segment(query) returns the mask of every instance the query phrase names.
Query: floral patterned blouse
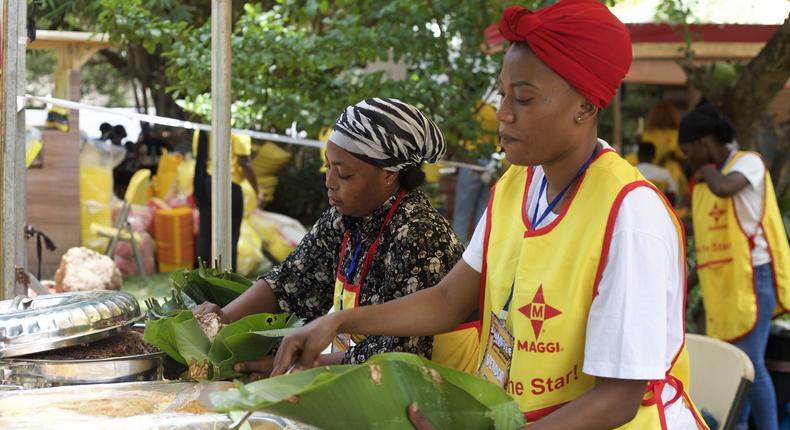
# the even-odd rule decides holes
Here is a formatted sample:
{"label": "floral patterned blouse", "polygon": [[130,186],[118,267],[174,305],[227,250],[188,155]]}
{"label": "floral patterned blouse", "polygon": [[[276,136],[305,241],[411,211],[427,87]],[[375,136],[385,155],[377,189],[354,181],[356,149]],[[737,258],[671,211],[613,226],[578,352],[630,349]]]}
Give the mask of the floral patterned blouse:
{"label": "floral patterned blouse", "polygon": [[[414,190],[405,195],[381,237],[379,245],[362,286],[359,300],[360,306],[384,303],[438,283],[462,256],[463,248],[447,221],[431,205],[422,191]],[[363,261],[396,197],[392,197],[365,218],[354,218],[342,215],[333,208],[327,209],[294,251],[280,264],[263,277],[272,288],[282,311],[295,314],[309,321],[326,314],[332,306],[336,271],[345,229],[350,233],[342,269],[347,273],[357,241],[361,237],[362,243],[359,261],[349,282],[358,283]],[[432,351],[432,337],[413,337],[369,336],[344,354],[343,363],[354,364],[363,362],[377,353],[396,351],[415,353],[430,359]]]}

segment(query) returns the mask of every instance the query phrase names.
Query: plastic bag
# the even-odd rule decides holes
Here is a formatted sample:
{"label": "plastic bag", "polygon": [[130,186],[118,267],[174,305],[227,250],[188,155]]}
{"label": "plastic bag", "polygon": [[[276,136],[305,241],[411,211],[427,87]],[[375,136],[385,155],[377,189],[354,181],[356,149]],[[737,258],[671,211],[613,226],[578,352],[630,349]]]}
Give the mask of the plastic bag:
{"label": "plastic bag", "polygon": [[240,232],[240,236],[237,248],[237,270],[241,275],[246,276],[254,275],[268,271],[271,267],[271,263],[266,259],[261,250],[262,244],[262,239],[247,221],[242,221]]}
{"label": "plastic bag", "polygon": [[[129,241],[119,241],[116,246],[113,256],[114,261],[123,276],[127,276],[139,274],[137,269],[131,244]],[[141,257],[143,269],[148,277],[155,272],[155,248],[153,238],[146,232],[141,232],[141,240],[137,245]]]}
{"label": "plastic bag", "polygon": [[292,252],[307,233],[307,231],[299,221],[284,215],[255,209],[246,220],[250,226],[258,235],[262,240],[263,249],[271,255],[278,263],[282,261]]}
{"label": "plastic bag", "polygon": [[124,159],[126,151],[124,148],[93,140],[88,140],[83,143],[80,155],[80,208],[81,230],[81,245],[99,252],[104,252],[109,240],[91,232],[90,226],[93,222],[102,225],[111,225],[111,205],[113,201],[113,176],[112,169]]}

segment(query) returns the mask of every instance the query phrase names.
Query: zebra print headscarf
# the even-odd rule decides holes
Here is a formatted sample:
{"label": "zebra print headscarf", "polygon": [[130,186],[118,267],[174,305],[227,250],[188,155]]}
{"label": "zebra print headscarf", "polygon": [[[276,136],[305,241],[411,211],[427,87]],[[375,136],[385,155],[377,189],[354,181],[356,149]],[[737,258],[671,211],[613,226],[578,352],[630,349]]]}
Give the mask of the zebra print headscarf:
{"label": "zebra print headscarf", "polygon": [[436,161],[445,153],[447,148],[444,136],[436,124],[413,106],[396,99],[386,98],[370,98],[348,107],[339,117],[329,138],[330,141],[364,161],[389,171],[398,171],[411,166],[417,166],[425,162],[432,163]]}

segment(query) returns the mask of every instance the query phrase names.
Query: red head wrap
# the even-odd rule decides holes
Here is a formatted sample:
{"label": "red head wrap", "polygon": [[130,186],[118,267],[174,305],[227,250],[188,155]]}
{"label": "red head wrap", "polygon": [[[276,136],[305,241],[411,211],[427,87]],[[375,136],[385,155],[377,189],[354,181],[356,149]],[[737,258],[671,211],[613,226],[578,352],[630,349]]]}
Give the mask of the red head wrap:
{"label": "red head wrap", "polygon": [[620,21],[599,0],[561,0],[551,6],[534,11],[518,6],[507,7],[499,23],[499,31],[509,42],[527,42],[535,55],[544,63],[564,79],[593,104],[603,109],[613,97],[631,65],[632,55],[630,35],[624,24]]}

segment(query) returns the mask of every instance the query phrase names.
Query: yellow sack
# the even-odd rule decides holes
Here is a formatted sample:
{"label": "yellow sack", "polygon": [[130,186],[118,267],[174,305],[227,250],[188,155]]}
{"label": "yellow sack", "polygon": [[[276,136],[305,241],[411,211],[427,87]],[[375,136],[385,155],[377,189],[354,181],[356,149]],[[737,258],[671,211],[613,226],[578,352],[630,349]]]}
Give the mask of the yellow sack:
{"label": "yellow sack", "polygon": [[320,148],[320,158],[322,162],[320,169],[319,168],[320,173],[326,173],[327,170],[325,160],[326,149],[326,144],[332,131],[332,127],[323,127],[319,133],[318,138],[319,141],[325,144],[324,146]]}
{"label": "yellow sack", "polygon": [[271,142],[266,142],[260,148],[252,161],[252,167],[258,182],[259,188],[265,195],[265,201],[269,202],[273,200],[278,179],[277,176],[278,171],[291,159],[291,154],[277,145]]}
{"label": "yellow sack", "polygon": [[258,234],[262,241],[263,248],[274,258],[276,263],[283,261],[296,247],[307,231],[299,222],[292,218],[279,214],[259,210],[255,210],[246,220],[249,224]]}
{"label": "yellow sack", "polygon": [[177,194],[181,196],[188,196],[193,193],[193,183],[195,167],[195,160],[190,158],[191,159],[186,159],[179,164],[176,170],[176,184]]}
{"label": "yellow sack", "polygon": [[425,164],[421,167],[425,175],[427,183],[435,183],[439,181],[440,175],[440,169],[444,166],[439,163],[432,163],[428,164]]}
{"label": "yellow sack", "polygon": [[81,245],[97,252],[104,253],[108,244],[108,239],[101,236],[90,228],[91,224],[108,226],[112,225],[111,214],[111,202],[113,195],[113,178],[111,169],[99,166],[84,165],[80,167],[80,213],[81,235]]}
{"label": "yellow sack", "polygon": [[265,259],[261,250],[262,242],[260,237],[247,221],[243,220],[240,229],[240,236],[237,248],[237,270],[241,275],[246,276],[254,275],[265,261]]}
{"label": "yellow sack", "polygon": [[256,209],[257,205],[257,197],[254,190],[248,180],[244,180],[240,185],[242,191],[243,199],[243,209],[244,209],[242,218],[246,218]]}
{"label": "yellow sack", "polygon": [[271,142],[266,142],[261,146],[252,162],[254,171],[257,177],[271,175],[275,175],[279,169],[291,159],[291,154],[286,150]]}
{"label": "yellow sack", "polygon": [[275,192],[279,179],[277,176],[266,176],[262,177],[258,177],[258,182],[259,188],[264,194],[264,201],[268,203],[272,201],[274,197]]}
{"label": "yellow sack", "polygon": [[174,195],[176,190],[175,186],[176,184],[177,170],[183,159],[183,155],[176,153],[168,153],[164,152],[161,156],[158,164],[157,173],[152,180],[153,193],[155,197],[161,198],[165,199]]}

